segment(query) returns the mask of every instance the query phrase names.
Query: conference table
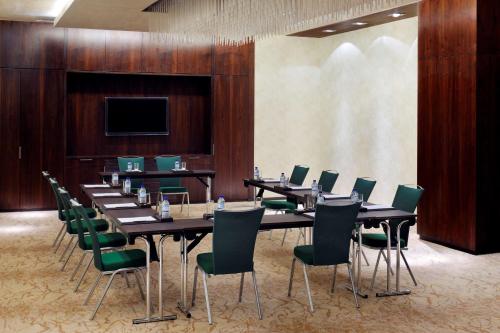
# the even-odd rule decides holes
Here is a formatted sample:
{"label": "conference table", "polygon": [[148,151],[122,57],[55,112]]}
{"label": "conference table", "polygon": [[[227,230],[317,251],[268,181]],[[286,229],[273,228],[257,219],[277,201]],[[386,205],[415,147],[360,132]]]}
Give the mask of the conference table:
{"label": "conference table", "polygon": [[[147,256],[146,279],[146,317],[133,320],[135,324],[176,319],[175,315],[163,316],[163,268],[164,264],[163,255],[163,246],[167,237],[175,235],[180,236],[181,282],[181,298],[177,305],[178,309],[188,317],[190,317],[190,306],[187,301],[188,267],[188,253],[195,248],[207,234],[211,233],[213,229],[213,221],[201,218],[179,219],[172,222],[154,222],[130,224],[124,224],[119,221],[120,218],[131,217],[157,216],[156,211],[151,208],[142,208],[138,206],[134,208],[116,209],[107,209],[106,205],[113,203],[136,203],[136,197],[94,197],[95,193],[119,193],[120,189],[108,188],[87,188],[82,184],[82,189],[114,226],[126,235],[130,244],[134,244],[137,238],[144,242]],[[291,228],[313,227],[314,218],[306,214],[298,213],[294,214],[264,215],[259,230],[269,230]],[[359,212],[357,219],[357,224],[367,227],[377,227],[384,223],[390,232],[390,226],[387,220],[392,219],[402,219],[410,221],[414,225],[417,215],[395,209],[387,210]],[[150,286],[151,274],[150,265],[153,260],[159,260],[159,284],[158,288],[159,298],[159,316],[155,317],[151,316],[151,290]],[[389,236],[388,243],[388,251],[387,290],[376,296],[390,296],[401,294],[399,287],[399,272],[400,262],[398,258],[397,262],[396,290],[391,290],[390,279],[390,253],[391,245]],[[360,281],[361,270],[360,259],[353,256],[353,266],[358,268],[353,272],[356,276],[355,287],[358,294],[362,295]],[[159,248],[159,258],[156,254],[156,247],[153,240],[154,235],[160,235]],[[197,234],[196,238],[189,243],[185,236],[188,232]]]}

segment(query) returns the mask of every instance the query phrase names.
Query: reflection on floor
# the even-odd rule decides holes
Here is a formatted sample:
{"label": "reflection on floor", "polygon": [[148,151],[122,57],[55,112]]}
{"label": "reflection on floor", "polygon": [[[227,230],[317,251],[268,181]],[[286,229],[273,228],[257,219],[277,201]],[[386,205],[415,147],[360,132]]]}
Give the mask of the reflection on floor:
{"label": "reflection on floor", "polygon": [[[123,278],[116,279],[94,321],[88,320],[96,300],[95,296],[87,307],[82,305],[84,296],[95,276],[95,269],[87,278],[81,292],[73,293],[74,282],[69,282],[70,271],[76,266],[78,256],[73,257],[65,272],[60,272],[58,257],[52,253],[51,244],[60,225],[54,212],[0,213],[0,294],[2,298],[0,305],[0,332],[9,332],[252,332],[398,332],[500,332],[500,254],[480,256],[474,256],[422,241],[412,231],[410,249],[406,254],[420,285],[414,288],[406,271],[402,270],[402,286],[412,288],[412,295],[389,298],[376,298],[372,290],[368,299],[361,300],[361,310],[355,309],[351,293],[344,288],[347,278],[346,268],[339,268],[335,293],[329,293],[332,269],[316,268],[310,270],[311,288],[316,311],[313,315],[308,312],[302,274],[296,274],[292,298],[286,297],[292,250],[296,241],[297,231],[290,232],[284,246],[280,246],[283,231],[275,231],[272,240],[268,240],[269,233],[261,233],[258,238],[255,254],[255,263],[265,318],[259,322],[256,312],[251,279],[245,279],[243,302],[238,304],[239,277],[235,276],[214,277],[207,281],[211,297],[214,325],[208,326],[201,285],[199,285],[197,306],[192,310],[193,318],[187,319],[181,315],[177,321],[132,326],[132,319],[142,317],[145,308],[137,288],[128,289]],[[169,240],[166,250],[165,300],[168,313],[176,312],[175,304],[179,296],[179,244]],[[363,266],[363,285],[368,287],[376,258],[376,251],[365,250],[372,266]],[[189,278],[191,284],[195,254],[211,249],[211,238],[207,237],[191,254]],[[380,291],[385,285],[385,265],[381,265],[375,289]],[[192,216],[200,216],[206,209],[201,205],[192,205]],[[156,285],[157,264],[153,263],[153,289]],[[232,203],[230,207],[249,207],[250,203]],[[157,294],[153,292],[153,304],[157,304]]]}

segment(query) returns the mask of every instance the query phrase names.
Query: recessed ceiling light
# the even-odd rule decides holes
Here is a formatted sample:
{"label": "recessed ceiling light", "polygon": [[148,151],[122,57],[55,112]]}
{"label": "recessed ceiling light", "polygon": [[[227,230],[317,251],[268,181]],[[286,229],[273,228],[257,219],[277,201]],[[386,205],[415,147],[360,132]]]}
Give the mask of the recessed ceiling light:
{"label": "recessed ceiling light", "polygon": [[367,23],[365,22],[354,22],[353,25],[360,26],[367,25]]}
{"label": "recessed ceiling light", "polygon": [[326,33],[332,33],[337,31],[333,29],[326,29],[322,31]]}
{"label": "recessed ceiling light", "polygon": [[396,12],[389,15],[389,16],[394,18],[398,18],[406,15],[407,14],[403,13]]}

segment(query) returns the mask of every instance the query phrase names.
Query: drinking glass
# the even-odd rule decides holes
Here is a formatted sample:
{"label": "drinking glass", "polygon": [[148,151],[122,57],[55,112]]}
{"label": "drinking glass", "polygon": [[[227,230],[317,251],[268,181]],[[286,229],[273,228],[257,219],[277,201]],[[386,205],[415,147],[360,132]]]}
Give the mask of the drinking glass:
{"label": "drinking glass", "polygon": [[184,170],[186,170],[187,165],[185,161],[182,161],[181,168]]}
{"label": "drinking glass", "polygon": [[139,163],[138,162],[134,162],[134,170],[139,170]]}

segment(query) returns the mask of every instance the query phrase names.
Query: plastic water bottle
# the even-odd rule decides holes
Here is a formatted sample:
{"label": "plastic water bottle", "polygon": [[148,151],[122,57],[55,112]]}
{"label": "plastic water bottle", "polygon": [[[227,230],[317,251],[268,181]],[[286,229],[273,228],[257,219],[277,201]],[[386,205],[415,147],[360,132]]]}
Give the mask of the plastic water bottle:
{"label": "plastic water bottle", "polygon": [[356,202],[358,202],[359,196],[358,192],[355,190],[353,190],[350,197],[351,199],[351,201]]}
{"label": "plastic water bottle", "polygon": [[127,164],[127,171],[132,171],[133,167],[132,164],[133,163],[129,161]]}
{"label": "plastic water bottle", "polygon": [[112,173],[112,184],[113,186],[117,186],[119,183],[119,177],[117,172],[116,171]]}
{"label": "plastic water bottle", "polygon": [[126,178],[125,182],[124,183],[124,193],[128,194],[131,193],[131,182],[130,178]]}
{"label": "plastic water bottle", "polygon": [[281,187],[285,187],[286,185],[286,178],[284,173],[281,173],[280,180],[280,185]]}
{"label": "plastic water bottle", "polygon": [[225,208],[225,200],[223,195],[220,195],[217,202],[217,210],[224,210]]}
{"label": "plastic water bottle", "polygon": [[170,218],[170,205],[167,196],[163,196],[161,204],[161,219],[165,219]]}
{"label": "plastic water bottle", "polygon": [[325,202],[325,198],[324,198],[322,190],[319,190],[317,195],[317,199],[316,204],[324,204]]}
{"label": "plastic water bottle", "polygon": [[319,196],[318,195],[318,184],[316,180],[313,180],[313,182],[311,186],[311,193],[313,197]]}
{"label": "plastic water bottle", "polygon": [[180,168],[180,161],[175,161],[175,167],[174,165],[175,170],[179,170]]}
{"label": "plastic water bottle", "polygon": [[260,171],[258,167],[255,167],[254,174],[254,178],[255,180],[259,180],[260,178]]}
{"label": "plastic water bottle", "polygon": [[138,199],[139,204],[146,204],[147,202],[147,193],[145,188],[144,185],[141,185],[140,190],[139,188]]}

